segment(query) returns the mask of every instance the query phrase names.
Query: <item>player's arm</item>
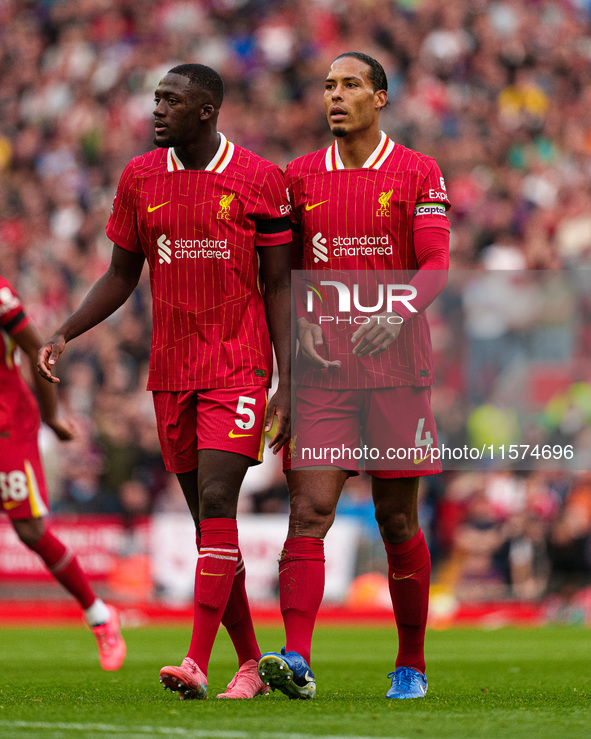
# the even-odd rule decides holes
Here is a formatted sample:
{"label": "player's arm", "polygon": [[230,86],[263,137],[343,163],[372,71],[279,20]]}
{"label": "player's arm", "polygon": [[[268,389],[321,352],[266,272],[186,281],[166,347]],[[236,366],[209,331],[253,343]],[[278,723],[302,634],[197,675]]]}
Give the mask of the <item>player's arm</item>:
{"label": "player's arm", "polygon": [[35,387],[41,415],[43,422],[52,429],[60,440],[71,440],[74,435],[74,428],[69,422],[58,418],[58,411],[57,394],[55,386],[44,381],[36,370],[38,352],[42,343],[40,336],[29,322],[24,328],[16,333],[11,334],[11,337],[21,349],[27,360],[31,370],[30,374]]}
{"label": "player's arm", "polygon": [[[318,349],[324,345],[324,338],[321,326],[308,320],[306,311],[304,294],[307,286],[294,273],[293,292],[295,331],[302,356],[315,367],[325,370],[334,367],[341,367],[341,361],[329,361],[318,353]],[[294,270],[301,270],[303,266],[303,245],[301,237],[299,224],[294,224],[293,237],[293,249],[292,266]]]}
{"label": "player's arm", "polygon": [[110,266],[105,273],[93,286],[80,306],[41,348],[38,354],[37,368],[42,377],[53,383],[60,381],[52,373],[52,369],[65,347],[66,343],[98,324],[117,310],[129,297],[138,283],[145,259],[143,253],[129,251],[114,244]]}
{"label": "player's arm", "polygon": [[322,329],[319,324],[311,323],[305,318],[299,318],[297,321],[297,334],[301,352],[308,362],[321,369],[337,368],[341,366],[340,360],[327,360],[318,353],[318,349],[324,345],[324,338]]}
{"label": "player's arm", "polygon": [[291,389],[291,289],[290,278],[291,256],[291,243],[278,246],[258,247],[260,259],[260,272],[262,280],[267,322],[277,361],[279,377],[277,391],[268,402],[265,430],[271,430],[275,414],[277,417],[277,432],[268,444],[276,455],[290,437]]}
{"label": "player's arm", "polygon": [[412,301],[412,306],[416,310],[412,311],[402,302],[395,313],[381,314],[384,319],[394,316],[397,322],[384,320],[377,322],[372,321],[359,327],[352,336],[352,342],[356,344],[352,353],[359,356],[375,356],[385,350],[397,339],[403,324],[424,311],[433,301],[446,285],[449,265],[449,227],[440,224],[436,219],[420,225],[413,233],[413,243],[419,269],[408,284],[416,289],[416,296]]}
{"label": "player's arm", "polygon": [[414,229],[413,236],[413,244],[419,267],[418,273],[409,282],[417,291],[417,295],[412,301],[415,312],[411,312],[405,304],[401,303],[398,312],[406,321],[423,312],[435,299],[444,288],[447,283],[449,264],[449,249],[450,233],[449,226],[441,225],[441,221],[426,221]]}
{"label": "player's arm", "polygon": [[404,323],[423,312],[443,289],[447,281],[447,272],[449,265],[449,247],[450,225],[446,213],[450,206],[443,176],[433,159],[422,183],[414,211],[413,220],[413,246],[419,270],[409,283],[417,291],[412,301],[412,311],[403,302],[398,306],[395,314],[397,323],[393,322],[373,320],[369,323],[364,325],[353,334],[352,340],[356,345],[352,353],[361,356],[368,355],[372,357],[387,349],[397,338]]}

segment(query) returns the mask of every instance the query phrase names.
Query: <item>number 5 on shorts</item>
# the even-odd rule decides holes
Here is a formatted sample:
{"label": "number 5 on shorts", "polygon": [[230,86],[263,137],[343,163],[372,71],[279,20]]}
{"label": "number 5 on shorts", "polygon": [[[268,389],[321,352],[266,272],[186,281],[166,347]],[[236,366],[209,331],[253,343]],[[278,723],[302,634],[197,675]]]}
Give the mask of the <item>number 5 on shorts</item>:
{"label": "number 5 on shorts", "polygon": [[246,416],[247,420],[236,418],[235,423],[240,429],[245,430],[251,429],[254,426],[256,418],[253,409],[246,406],[256,404],[256,399],[246,396],[239,396],[236,411],[237,415]]}

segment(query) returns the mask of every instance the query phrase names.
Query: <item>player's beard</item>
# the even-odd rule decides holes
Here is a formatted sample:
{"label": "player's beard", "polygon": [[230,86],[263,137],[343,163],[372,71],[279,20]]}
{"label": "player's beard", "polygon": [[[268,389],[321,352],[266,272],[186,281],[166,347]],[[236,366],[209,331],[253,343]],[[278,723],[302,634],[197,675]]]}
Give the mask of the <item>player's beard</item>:
{"label": "player's beard", "polygon": [[335,127],[332,129],[332,133],[335,138],[342,138],[346,136],[348,132],[343,128],[339,127]]}
{"label": "player's beard", "polygon": [[178,146],[179,142],[172,136],[169,136],[164,142],[155,138],[153,142],[157,147],[162,148],[169,148],[173,147]]}

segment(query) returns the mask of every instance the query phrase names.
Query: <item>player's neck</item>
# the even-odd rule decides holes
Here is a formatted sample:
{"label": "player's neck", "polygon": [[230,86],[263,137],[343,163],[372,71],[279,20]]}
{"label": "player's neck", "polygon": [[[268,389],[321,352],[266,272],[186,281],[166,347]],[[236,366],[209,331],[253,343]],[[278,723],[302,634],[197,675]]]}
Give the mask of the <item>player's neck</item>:
{"label": "player's neck", "polygon": [[204,170],[209,164],[214,157],[220,145],[220,136],[214,128],[207,136],[201,137],[193,143],[184,147],[176,146],[174,148],[175,153],[187,170]]}
{"label": "player's neck", "polygon": [[355,133],[351,133],[341,138],[337,138],[337,143],[339,154],[345,168],[349,169],[362,168],[364,164],[380,143],[381,137],[381,133],[379,129]]}

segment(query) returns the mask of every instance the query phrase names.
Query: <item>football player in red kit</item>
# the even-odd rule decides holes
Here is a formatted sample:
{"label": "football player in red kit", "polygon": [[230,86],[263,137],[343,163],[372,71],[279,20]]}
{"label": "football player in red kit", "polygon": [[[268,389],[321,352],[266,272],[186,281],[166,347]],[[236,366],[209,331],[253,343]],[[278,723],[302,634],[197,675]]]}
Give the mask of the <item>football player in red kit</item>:
{"label": "football player in red kit", "polygon": [[[59,439],[66,441],[73,437],[74,430],[69,423],[59,418],[55,388],[42,381],[36,371],[37,354],[41,341],[12,285],[0,274],[0,507],[8,516],[20,540],[42,559],[49,572],[80,604],[86,619],[96,638],[101,666],[104,670],[119,670],[126,656],[126,646],[120,631],[119,616],[115,608],[96,596],[74,553],[54,535],[44,519],[49,513],[48,494],[38,446],[40,418],[52,429]],[[37,395],[36,400],[20,372],[20,358],[23,354],[30,365]]]}
{"label": "football player in red kit", "polygon": [[[153,327],[148,389],[152,391],[163,458],[167,469],[177,474],[196,526],[198,558],[195,580],[193,632],[187,655],[180,666],[165,666],[160,672],[160,682],[184,698],[206,698],[208,662],[220,622],[227,628],[238,654],[239,670],[221,698],[249,698],[269,692],[257,675],[258,648],[245,589],[245,570],[239,547],[236,514],[240,486],[248,467],[261,461],[265,435],[277,415],[277,430],[269,445],[276,454],[289,437],[290,373],[290,284],[291,228],[284,176],[277,166],[227,140],[216,128],[223,97],[223,83],[217,72],[201,64],[183,64],[168,71],[155,90],[155,150],[133,159],[123,171],[106,232],[114,244],[111,266],[79,308],[41,349],[38,368],[47,379],[55,381],[51,371],[67,342],[113,313],[130,295],[138,281],[144,262],[148,261],[153,302]],[[271,339],[279,368],[279,387],[266,406],[273,365]]]}
{"label": "football player in red kit", "polygon": [[[430,386],[434,381],[432,353],[425,309],[447,283],[450,226],[446,214],[449,204],[443,178],[435,160],[392,141],[379,127],[379,115],[388,102],[386,75],[380,63],[361,52],[346,52],[335,59],[325,81],[324,101],[328,122],[335,141],[330,147],[298,158],[287,166],[286,175],[299,245],[294,237],[294,247],[313,293],[322,285],[324,302],[309,303],[296,295],[299,351],[296,361],[297,411],[290,452],[284,459],[291,503],[289,530],[279,564],[280,605],[286,632],[286,647],[279,653],[266,653],[259,662],[259,674],[265,683],[293,698],[313,698],[317,686],[309,665],[312,634],[324,587],[324,538],[333,521],[337,502],[347,477],[358,472],[356,459],[336,461],[316,453],[303,460],[302,447],[315,451],[358,448],[361,440],[384,460],[389,447],[425,451],[404,464],[367,469],[372,478],[372,493],[376,516],[388,559],[390,592],[398,634],[398,653],[387,698],[422,698],[427,690],[424,651],[430,576],[430,554],[418,520],[418,477],[439,472],[442,467],[426,452],[438,442],[430,402]],[[348,321],[343,317],[322,320],[318,313],[328,308],[349,274],[370,281],[380,275],[407,274],[413,301],[393,300],[384,312]]]}

